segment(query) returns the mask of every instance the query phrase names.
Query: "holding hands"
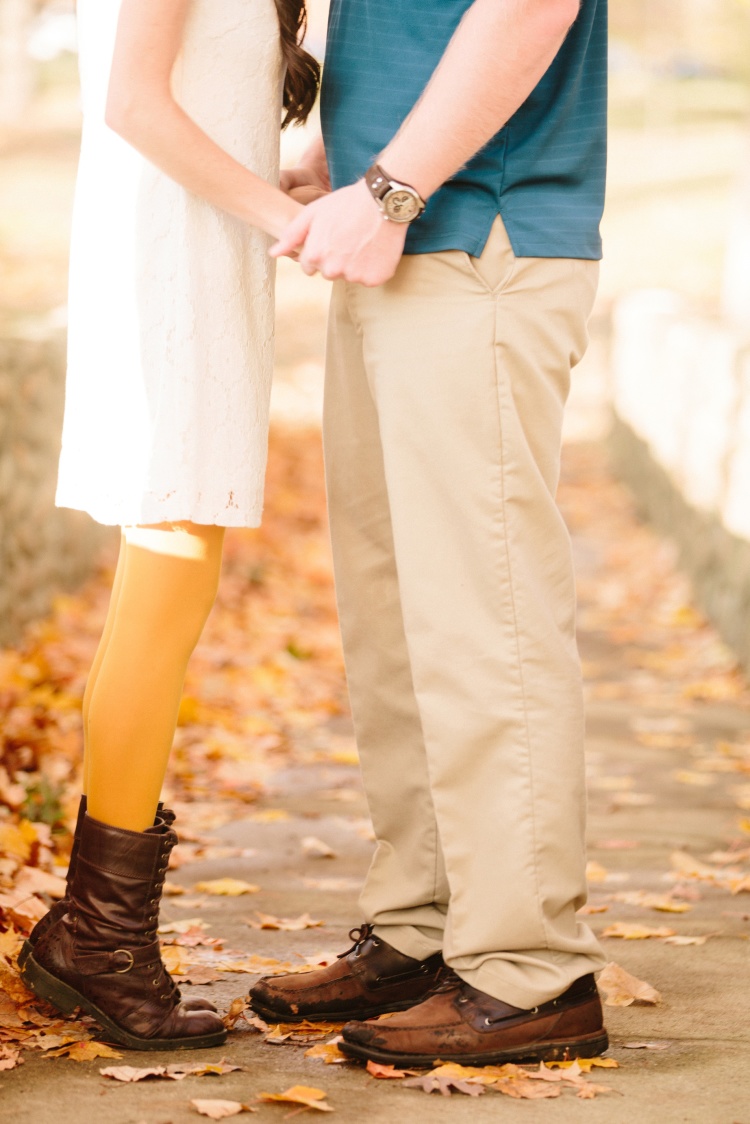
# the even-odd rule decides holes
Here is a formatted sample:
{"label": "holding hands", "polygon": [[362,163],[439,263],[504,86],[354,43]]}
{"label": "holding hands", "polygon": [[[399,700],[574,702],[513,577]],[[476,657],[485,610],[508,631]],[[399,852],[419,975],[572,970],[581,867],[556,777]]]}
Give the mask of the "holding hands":
{"label": "holding hands", "polygon": [[392,277],[403,254],[407,224],[386,221],[363,180],[332,193],[322,138],[310,147],[297,168],[281,172],[281,188],[297,201],[306,204],[305,209],[290,222],[270,251],[273,257],[289,256],[297,259],[305,273],[312,275],[318,272],[328,280],[342,279],[368,286],[380,285]]}

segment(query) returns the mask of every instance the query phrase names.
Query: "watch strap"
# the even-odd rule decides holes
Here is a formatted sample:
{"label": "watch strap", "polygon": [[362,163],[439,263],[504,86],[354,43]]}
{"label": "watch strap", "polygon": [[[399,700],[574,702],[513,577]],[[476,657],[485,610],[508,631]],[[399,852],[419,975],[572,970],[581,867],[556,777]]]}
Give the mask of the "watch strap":
{"label": "watch strap", "polygon": [[375,163],[366,170],[365,181],[370,192],[377,203],[383,210],[383,201],[389,192],[406,189],[414,195],[420,206],[419,215],[423,212],[426,205],[424,200],[416,189],[412,186],[392,179],[380,164]]}
{"label": "watch strap", "polygon": [[381,201],[384,197],[392,188],[392,184],[390,178],[380,165],[374,163],[365,174],[365,181],[372,195],[377,201]]}

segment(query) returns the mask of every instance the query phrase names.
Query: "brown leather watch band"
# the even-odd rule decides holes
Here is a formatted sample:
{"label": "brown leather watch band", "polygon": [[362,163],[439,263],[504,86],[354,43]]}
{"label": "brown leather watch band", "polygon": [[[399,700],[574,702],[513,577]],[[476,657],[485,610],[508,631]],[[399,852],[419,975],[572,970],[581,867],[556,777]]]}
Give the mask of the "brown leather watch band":
{"label": "brown leather watch band", "polygon": [[425,202],[417,190],[412,186],[391,178],[381,165],[375,163],[365,172],[365,182],[376,203],[380,208],[384,218],[397,222],[410,222],[418,219],[425,209]]}
{"label": "brown leather watch band", "polygon": [[373,164],[367,171],[365,175],[365,181],[371,193],[376,199],[381,200],[384,196],[391,188],[391,183],[390,178],[378,164]]}

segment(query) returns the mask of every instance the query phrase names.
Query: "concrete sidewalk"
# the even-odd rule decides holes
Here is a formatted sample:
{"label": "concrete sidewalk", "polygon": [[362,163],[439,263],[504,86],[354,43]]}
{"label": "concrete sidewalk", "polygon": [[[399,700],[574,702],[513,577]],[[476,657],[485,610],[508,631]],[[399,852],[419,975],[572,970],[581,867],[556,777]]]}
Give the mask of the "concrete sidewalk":
{"label": "concrete sidewalk", "polygon": [[[169,1057],[123,1053],[122,1061],[79,1063],[28,1052],[24,1064],[0,1077],[0,1120],[56,1124],[106,1121],[110,1124],[181,1124],[200,1119],[188,1103],[195,1097],[251,1101],[261,1092],[279,1092],[297,1083],[324,1089],[339,1121],[393,1124],[406,1116],[415,1122],[509,1120],[540,1122],[750,1124],[750,896],[731,892],[750,863],[743,849],[742,804],[750,804],[750,714],[747,691],[709,628],[702,625],[684,601],[685,587],[672,570],[668,551],[635,523],[626,496],[607,478],[597,449],[569,449],[561,499],[573,533],[580,583],[581,650],[588,681],[588,752],[591,792],[589,824],[591,893],[589,921],[599,933],[618,922],[708,938],[704,945],[670,943],[664,938],[603,940],[608,957],[659,990],[663,1001],[657,1006],[606,1007],[607,1021],[619,1070],[596,1070],[592,1078],[614,1090],[584,1103],[571,1094],[532,1105],[496,1095],[442,1097],[371,1078],[358,1066],[328,1065],[305,1056],[305,1046],[268,1044],[241,1020],[223,1050]],[[327,732],[313,731],[292,765],[277,773],[251,816],[212,833],[227,846],[253,849],[250,855],[184,864],[171,877],[188,891],[199,881],[228,876],[259,884],[261,892],[236,898],[206,897],[187,911],[180,897],[166,899],[163,921],[199,916],[230,950],[287,961],[348,948],[347,930],[360,922],[355,895],[372,851],[358,770],[341,751],[351,732],[339,719]],[[99,1076],[101,1066],[215,1061],[221,1057],[244,1069],[220,1078],[202,1077],[121,1085]],[[288,919],[309,912],[326,926],[300,932],[254,931],[244,921],[258,910]],[[207,995],[224,1008],[244,994],[256,976],[224,971],[218,983],[186,990]],[[312,835],[329,845],[335,858],[306,856],[301,840]],[[285,1119],[293,1106],[260,1105],[258,1120]],[[666,898],[685,912],[658,912],[647,903]],[[633,1042],[666,1047],[631,1049]],[[734,846],[737,856],[717,855]],[[705,864],[691,866],[685,854]]]}

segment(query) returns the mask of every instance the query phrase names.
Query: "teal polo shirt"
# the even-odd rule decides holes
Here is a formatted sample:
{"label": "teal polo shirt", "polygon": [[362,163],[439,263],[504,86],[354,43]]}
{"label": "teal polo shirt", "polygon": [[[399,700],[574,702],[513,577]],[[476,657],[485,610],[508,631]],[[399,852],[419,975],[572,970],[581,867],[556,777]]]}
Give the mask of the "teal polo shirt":
{"label": "teal polo shirt", "polygon": [[[607,51],[607,0],[582,0],[580,12],[553,63],[526,101],[492,140],[462,169],[429,199],[425,214],[409,228],[405,252],[414,254],[454,249],[480,256],[496,216],[501,214],[516,256],[601,258],[600,222],[604,198],[606,151]],[[390,141],[422,93],[471,0],[331,0],[321,106],[322,122],[333,187],[338,188],[356,182]]]}

